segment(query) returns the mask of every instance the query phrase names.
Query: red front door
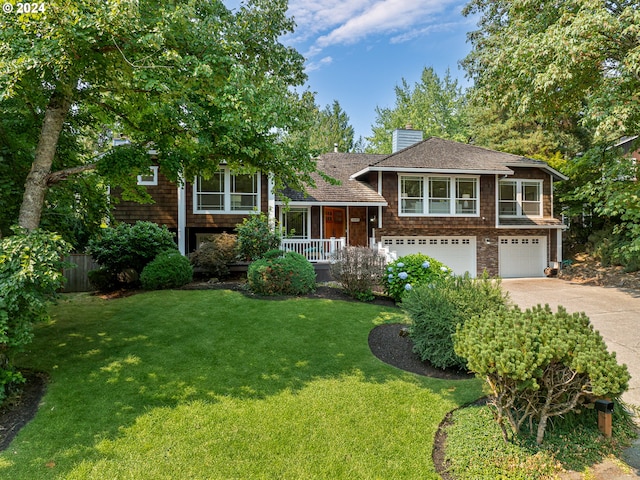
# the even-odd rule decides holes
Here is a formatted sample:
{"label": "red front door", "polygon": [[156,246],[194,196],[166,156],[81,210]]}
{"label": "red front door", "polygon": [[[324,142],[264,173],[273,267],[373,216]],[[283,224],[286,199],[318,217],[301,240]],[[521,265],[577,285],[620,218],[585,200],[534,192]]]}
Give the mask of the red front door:
{"label": "red front door", "polygon": [[329,238],[333,237],[337,238],[346,237],[346,213],[343,208],[325,207],[324,210],[324,237]]}

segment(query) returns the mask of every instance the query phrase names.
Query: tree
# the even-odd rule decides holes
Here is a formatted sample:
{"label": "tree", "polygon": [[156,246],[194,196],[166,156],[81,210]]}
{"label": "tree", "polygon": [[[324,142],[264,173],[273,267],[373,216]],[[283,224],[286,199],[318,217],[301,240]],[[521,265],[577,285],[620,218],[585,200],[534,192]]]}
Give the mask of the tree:
{"label": "tree", "polygon": [[336,144],[339,152],[352,152],[354,148],[354,128],[349,123],[349,117],[341,107],[338,101],[335,99],[332,105],[328,105],[322,110],[317,110],[315,123],[311,130],[310,141],[310,146],[312,150],[322,153],[333,152]]}
{"label": "tree", "polygon": [[[249,0],[232,13],[218,0],[208,2],[110,1],[85,0],[47,3],[42,13],[0,16],[0,102],[4,112],[7,102],[15,102],[22,111],[30,110],[36,119],[36,135],[29,139],[30,165],[19,215],[19,224],[30,231],[39,226],[47,187],[73,174],[95,168],[113,184],[135,191],[135,174],[144,172],[150,162],[148,149],[155,148],[160,169],[172,180],[213,173],[222,160],[235,170],[273,172],[277,183],[302,188],[314,169],[304,132],[309,124],[313,98],[309,93],[297,94],[292,87],[304,84],[303,57],[278,41],[280,36],[293,30],[293,21],[286,17],[287,0]],[[58,160],[63,154],[59,140],[70,131],[78,144],[91,145],[89,152],[81,152],[78,165],[68,166]],[[125,135],[131,142],[129,147],[110,148],[110,130]],[[52,170],[55,164],[64,166],[60,171]]]}
{"label": "tree", "polygon": [[432,67],[423,69],[420,82],[411,87],[405,79],[401,79],[401,85],[395,87],[396,101],[394,108],[386,108],[376,107],[376,122],[372,127],[373,135],[367,138],[369,145],[367,149],[368,153],[391,153],[392,147],[392,131],[398,128],[404,128],[408,123],[414,128],[422,130],[426,136],[435,136],[460,141],[468,141],[466,113],[466,98],[465,93],[459,85],[457,80],[452,78],[448,69],[442,80]]}
{"label": "tree", "polygon": [[545,120],[559,129],[576,121],[591,132],[596,142],[607,141],[640,131],[640,105],[636,98],[640,90],[640,58],[637,53],[640,46],[640,37],[637,32],[640,21],[640,12],[635,1],[623,0],[602,2],[594,0],[565,0],[557,2],[533,2],[529,0],[471,0],[462,12],[466,15],[480,15],[479,29],[469,35],[473,49],[462,63],[475,85],[482,100],[507,108],[511,115],[524,115]]}

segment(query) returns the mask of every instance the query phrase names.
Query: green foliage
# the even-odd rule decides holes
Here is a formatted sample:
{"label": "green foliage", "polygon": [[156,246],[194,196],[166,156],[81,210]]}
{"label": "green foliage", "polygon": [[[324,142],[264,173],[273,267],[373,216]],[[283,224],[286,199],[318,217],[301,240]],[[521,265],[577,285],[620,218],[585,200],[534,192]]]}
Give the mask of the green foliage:
{"label": "green foliage", "polygon": [[314,267],[305,257],[294,252],[276,253],[272,251],[267,257],[255,261],[249,266],[247,278],[250,289],[254,292],[263,295],[302,295],[314,291],[316,287],[316,276]]}
{"label": "green foliage", "polygon": [[[77,153],[76,166],[95,165],[97,160],[110,185],[126,187],[128,196],[142,193],[133,184],[135,174],[124,166],[150,164],[152,159],[144,153],[153,145],[161,169],[172,181],[213,172],[223,160],[234,170],[248,169],[273,173],[277,186],[289,185],[302,191],[316,169],[308,147],[308,129],[312,125],[314,101],[311,92],[298,93],[297,88],[305,83],[304,57],[280,40],[294,29],[294,21],[287,16],[287,0],[251,0],[229,10],[222,1],[202,2],[177,1],[169,3],[149,0],[142,7],[130,2],[51,2],[44,12],[26,15],[0,15],[0,102],[14,101],[21,117],[28,119],[24,134],[10,146],[12,153],[24,151],[19,167],[25,173],[35,161],[43,177],[74,165],[56,165],[57,158],[37,152]],[[128,158],[110,143],[114,132],[131,140]],[[27,188],[41,192],[47,182],[27,181]],[[70,149],[60,150],[62,135],[75,140]],[[44,116],[57,121],[49,131],[42,130]],[[37,204],[30,208],[38,224]],[[10,197],[13,203],[21,197],[19,193]],[[45,148],[36,150],[39,140]]]}
{"label": "green foliage", "polygon": [[221,234],[215,234],[211,236],[210,240],[201,244],[196,251],[192,252],[189,256],[190,261],[194,268],[199,268],[204,269],[207,273],[216,277],[223,277],[229,275],[229,271],[228,264],[232,263],[236,260],[237,246],[237,237],[231,234],[223,233]]}
{"label": "green foliage", "polygon": [[352,152],[354,148],[354,128],[349,123],[349,118],[336,99],[332,105],[327,105],[324,110],[316,109],[316,119],[314,125],[310,131],[310,148],[315,152],[320,154],[334,151],[334,145],[337,144],[338,152]]}
{"label": "green foliage", "polygon": [[373,300],[374,296],[373,291],[374,287],[380,285],[385,272],[386,259],[374,250],[366,247],[355,247],[347,246],[336,253],[333,257],[330,266],[330,273],[332,278],[338,281],[347,294],[354,298],[364,301],[368,301]]}
{"label": "green foliage", "polygon": [[98,268],[98,269],[89,271],[87,274],[90,285],[96,290],[102,292],[107,292],[114,291],[118,287],[119,283],[116,274],[105,268]]}
{"label": "green foliage", "polygon": [[524,312],[517,308],[488,312],[483,316],[470,318],[454,335],[454,347],[457,354],[467,359],[468,367],[487,382],[497,414],[497,420],[507,438],[506,422],[514,435],[518,434],[522,426],[537,422],[536,442],[542,443],[548,418],[566,414],[591,397],[602,397],[613,398],[620,396],[628,386],[629,374],[625,365],[618,365],[615,353],[609,353],[601,335],[595,331],[584,313],[569,314],[561,306],[555,315],[548,306],[538,306]]}
{"label": "green foliage", "polygon": [[159,254],[149,263],[145,266],[140,275],[140,281],[144,289],[149,290],[153,290],[173,288],[177,288],[191,282],[193,277],[193,269],[188,258],[184,256],[177,251],[168,251]]}
{"label": "green foliage", "polygon": [[20,232],[0,240],[0,404],[4,398],[8,385],[23,378],[14,369],[12,362],[13,355],[31,341],[33,324],[48,318],[47,308],[49,300],[64,283],[63,270],[67,265],[60,260],[70,252],[70,246],[58,235],[37,230],[29,234]]}
{"label": "green foliage", "polygon": [[103,229],[100,234],[89,241],[87,250],[92,256],[96,262],[114,274],[118,274],[125,269],[131,268],[140,273],[147,264],[163,251],[178,251],[174,239],[174,235],[164,226],[160,227],[156,223],[139,221],[132,225],[122,223],[116,226]]}
{"label": "green foliage", "polygon": [[244,218],[242,223],[237,225],[236,230],[237,234],[238,250],[240,257],[250,261],[259,259],[268,251],[279,247],[281,242],[281,238],[276,227],[263,212],[258,213]]}
{"label": "green foliage", "polygon": [[491,279],[486,273],[480,278],[475,279],[467,275],[456,277],[448,276],[433,284],[416,286],[403,297],[401,306],[408,314],[412,321],[409,330],[409,335],[414,345],[413,350],[424,360],[439,368],[452,368],[464,369],[467,365],[466,359],[462,358],[455,353],[452,335],[470,318],[505,307],[507,303],[507,294],[503,293],[499,279]]}
{"label": "green foliage", "polygon": [[421,80],[412,89],[403,77],[401,86],[395,86],[396,102],[394,108],[386,108],[376,107],[376,124],[372,126],[373,136],[367,138],[369,145],[367,149],[367,153],[392,153],[392,132],[399,128],[405,128],[407,124],[411,124],[413,128],[423,130],[425,138],[432,136],[466,142],[468,139],[466,113],[466,96],[456,80],[452,78],[448,69],[441,79],[432,67],[425,67],[422,73]]}
{"label": "green foliage", "polygon": [[438,261],[423,254],[418,253],[405,256],[398,259],[387,266],[387,275],[383,279],[382,283],[386,293],[398,301],[410,290],[420,285],[428,285],[451,274],[450,269]]}

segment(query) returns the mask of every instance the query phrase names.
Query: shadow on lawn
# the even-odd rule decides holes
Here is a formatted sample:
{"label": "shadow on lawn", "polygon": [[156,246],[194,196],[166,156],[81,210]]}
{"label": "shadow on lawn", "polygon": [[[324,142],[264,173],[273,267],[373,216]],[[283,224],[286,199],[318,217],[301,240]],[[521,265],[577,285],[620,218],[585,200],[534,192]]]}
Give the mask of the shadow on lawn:
{"label": "shadow on lawn", "polygon": [[[400,311],[356,303],[301,299],[286,303],[247,298],[238,293],[209,291],[147,294],[108,302],[91,300],[78,315],[71,303],[57,312],[58,321],[37,329],[35,341],[21,362],[42,370],[51,369],[51,383],[33,427],[38,429],[37,440],[44,452],[66,438],[65,451],[51,451],[49,455],[57,457],[58,473],[80,461],[99,456],[94,446],[102,439],[115,439],[140,416],[157,407],[172,407],[196,401],[216,402],[223,398],[262,400],[286,391],[296,393],[312,382],[324,379],[338,379],[356,374],[366,383],[383,383],[401,380],[426,388],[443,398],[456,404],[466,403],[481,393],[477,382],[453,382],[419,377],[382,364],[371,352],[367,340],[370,331],[376,324],[399,321]],[[184,302],[184,309],[177,306],[177,301]]]}

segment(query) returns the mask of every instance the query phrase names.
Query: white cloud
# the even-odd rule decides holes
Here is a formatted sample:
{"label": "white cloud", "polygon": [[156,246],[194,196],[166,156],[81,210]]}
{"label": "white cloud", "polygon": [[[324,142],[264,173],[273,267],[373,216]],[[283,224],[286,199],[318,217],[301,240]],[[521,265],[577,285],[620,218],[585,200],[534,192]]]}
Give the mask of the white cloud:
{"label": "white cloud", "polygon": [[313,71],[318,70],[324,66],[327,65],[331,64],[333,62],[333,58],[329,56],[327,56],[316,62],[310,62],[306,65],[305,69],[307,73]]}

